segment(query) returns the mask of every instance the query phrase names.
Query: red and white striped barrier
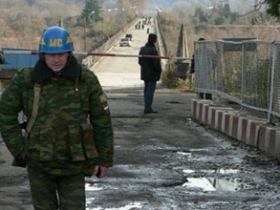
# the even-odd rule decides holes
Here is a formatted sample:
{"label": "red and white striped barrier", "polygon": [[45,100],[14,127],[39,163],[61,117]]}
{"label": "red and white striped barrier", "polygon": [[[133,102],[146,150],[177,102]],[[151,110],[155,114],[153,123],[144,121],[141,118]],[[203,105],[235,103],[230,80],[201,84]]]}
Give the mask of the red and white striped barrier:
{"label": "red and white striped barrier", "polygon": [[228,107],[224,107],[214,106],[212,101],[206,100],[200,100],[192,99],[192,113],[193,119],[206,126],[223,133],[237,140],[249,145],[257,148],[269,155],[276,158],[280,159],[280,128],[267,125],[265,119],[256,118],[252,116],[240,116],[238,111]]}
{"label": "red and white striped barrier", "polygon": [[260,126],[259,133],[259,142],[258,147],[261,151],[268,152],[272,155],[270,156],[277,157],[279,160],[280,154],[279,155],[280,148],[280,129],[278,128],[262,126]]}
{"label": "red and white striped barrier", "polygon": [[[152,58],[166,59],[183,60],[191,60],[191,58],[189,57],[182,57],[170,56],[152,55],[134,55],[130,54],[112,53],[107,53],[89,52],[84,52],[74,51],[73,53],[74,55],[93,56],[101,56],[120,57],[133,57]],[[4,55],[7,54],[22,54],[35,55],[39,54],[37,50],[3,50]]]}

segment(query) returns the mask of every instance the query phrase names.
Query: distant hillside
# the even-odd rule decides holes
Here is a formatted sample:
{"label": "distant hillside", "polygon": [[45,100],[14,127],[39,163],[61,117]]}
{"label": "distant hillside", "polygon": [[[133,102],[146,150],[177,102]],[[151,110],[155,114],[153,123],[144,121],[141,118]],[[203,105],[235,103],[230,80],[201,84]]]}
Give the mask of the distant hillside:
{"label": "distant hillside", "polygon": [[158,7],[163,10],[171,10],[175,7],[185,7],[183,6],[194,7],[192,6],[206,8],[212,6],[216,6],[220,4],[223,4],[228,3],[232,9],[232,11],[237,11],[241,13],[245,13],[254,8],[254,6],[255,0],[234,0],[236,1],[230,0],[181,0],[147,0],[147,6],[152,7]]}
{"label": "distant hillside", "polygon": [[[93,45],[96,41],[94,37],[98,36],[102,39],[110,36],[110,34],[128,20],[127,11],[123,12],[123,7],[133,8],[134,12],[140,16],[146,11],[153,11],[156,15],[156,8],[161,8],[164,13],[169,11],[172,15],[172,9],[177,8],[173,12],[175,14],[168,17],[179,18],[175,27],[179,27],[181,23],[189,24],[190,20],[188,20],[194,13],[197,6],[207,6],[214,2],[221,3],[221,0],[99,0],[105,12],[109,7],[112,12],[104,14],[104,20],[100,22],[85,26],[82,22],[78,23],[76,18],[81,15],[86,0],[0,0],[0,10],[1,16],[0,23],[1,27],[0,34],[0,48],[5,47],[28,48],[37,49],[39,38],[44,29],[52,25],[57,25],[61,18],[64,20],[64,25],[71,34],[75,44],[75,48],[80,51],[84,51],[84,44],[85,40],[84,33],[86,29],[86,34],[89,44]],[[252,0],[245,0],[243,1],[227,1],[230,2],[236,2],[235,5],[242,4],[240,11],[244,11],[246,7],[252,5]],[[170,34],[174,33],[175,30],[171,30]],[[170,23],[170,18],[166,21]],[[114,9],[119,9],[118,12]],[[194,36],[200,36],[198,34]]]}
{"label": "distant hillside", "polygon": [[[0,34],[0,48],[5,47],[28,48],[36,49],[38,44],[39,38],[43,30],[48,27],[53,25],[57,25],[61,19],[64,20],[64,26],[70,33],[75,41],[75,49],[82,51],[84,48],[84,43],[85,37],[84,31],[86,31],[86,37],[90,40],[89,44],[93,45],[96,39],[91,38],[98,36],[98,40],[108,37],[125,24],[143,7],[145,0],[137,1],[139,0],[100,0],[101,7],[104,4],[104,21],[85,25],[80,19],[79,23],[77,19],[81,14],[85,6],[85,0],[0,0],[0,10],[1,16],[0,23],[1,27]],[[123,10],[125,8],[132,8],[133,11]],[[133,9],[131,5],[138,5]]]}
{"label": "distant hillside", "polygon": [[[83,7],[84,7],[84,0],[0,0],[0,10],[1,16],[0,23],[1,27],[0,34],[0,47],[14,47],[33,48],[37,48],[38,39],[42,31],[47,27],[51,25],[57,25],[59,20],[66,17],[80,15]],[[67,6],[67,9],[64,8]]]}

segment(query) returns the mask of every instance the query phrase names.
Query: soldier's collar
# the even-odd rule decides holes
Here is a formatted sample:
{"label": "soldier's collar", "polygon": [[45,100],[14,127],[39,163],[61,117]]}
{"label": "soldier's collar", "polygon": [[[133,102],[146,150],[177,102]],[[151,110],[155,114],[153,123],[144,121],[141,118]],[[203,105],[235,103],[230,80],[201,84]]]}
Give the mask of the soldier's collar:
{"label": "soldier's collar", "polygon": [[[41,84],[50,79],[53,77],[58,76],[58,75],[49,68],[43,58],[42,59],[41,55],[38,61],[32,71],[32,79],[33,81]],[[70,55],[69,58],[69,59],[65,67],[60,71],[59,76],[72,80],[80,76],[81,68],[76,59],[74,56]]]}

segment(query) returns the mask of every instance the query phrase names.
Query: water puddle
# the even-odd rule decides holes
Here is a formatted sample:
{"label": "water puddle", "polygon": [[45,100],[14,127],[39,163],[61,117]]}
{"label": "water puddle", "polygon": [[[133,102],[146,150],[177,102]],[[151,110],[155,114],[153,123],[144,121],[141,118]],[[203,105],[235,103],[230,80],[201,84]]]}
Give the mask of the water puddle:
{"label": "water puddle", "polygon": [[85,186],[85,190],[88,191],[99,191],[104,189],[100,187],[99,188],[98,184],[94,183],[86,183]]}
{"label": "water puddle", "polygon": [[217,169],[197,170],[196,171],[191,169],[185,169],[184,168],[183,173],[189,174],[196,173],[217,174],[225,175],[234,174],[244,173],[244,171],[240,169]]}
{"label": "water puddle", "polygon": [[182,185],[182,186],[187,188],[202,189],[204,191],[216,191],[215,187],[212,184],[209,180],[210,179],[205,178],[201,177],[203,178],[187,178],[187,182]]}
{"label": "water puddle", "polygon": [[124,206],[120,207],[107,208],[95,207],[93,208],[87,207],[86,210],[125,210],[136,209],[140,209],[142,208],[142,204],[139,202],[133,202],[135,203],[128,204]]}
{"label": "water puddle", "polygon": [[251,189],[254,188],[250,185],[244,183],[238,179],[218,178],[197,177],[189,177],[191,178],[187,178],[187,182],[186,182],[181,186],[188,188],[205,191],[239,191]]}
{"label": "water puddle", "polygon": [[[197,171],[190,169],[186,169],[182,171],[184,172],[183,173],[193,176],[187,178],[185,183],[181,186],[188,188],[196,190],[209,191],[239,191],[251,189],[253,188],[253,186],[249,184],[244,183],[240,178],[222,177],[221,178],[211,177],[211,175],[220,175],[224,176],[237,174],[244,173],[244,171],[240,169],[221,169],[213,170],[215,169],[203,170],[197,170]],[[203,174],[203,176],[200,175]]]}
{"label": "water puddle", "polygon": [[192,157],[192,153],[188,152],[179,151],[176,153],[183,156]]}

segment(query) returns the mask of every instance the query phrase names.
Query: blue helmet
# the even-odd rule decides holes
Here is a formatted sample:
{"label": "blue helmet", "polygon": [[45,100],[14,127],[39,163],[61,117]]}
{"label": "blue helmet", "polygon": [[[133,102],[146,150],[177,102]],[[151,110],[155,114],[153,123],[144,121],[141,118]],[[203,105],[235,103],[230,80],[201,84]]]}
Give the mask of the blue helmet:
{"label": "blue helmet", "polygon": [[39,44],[39,50],[38,48],[39,53],[45,53],[52,54],[68,52],[74,51],[74,46],[71,38],[68,32],[63,28],[57,26],[53,26],[48,28],[43,32]]}

